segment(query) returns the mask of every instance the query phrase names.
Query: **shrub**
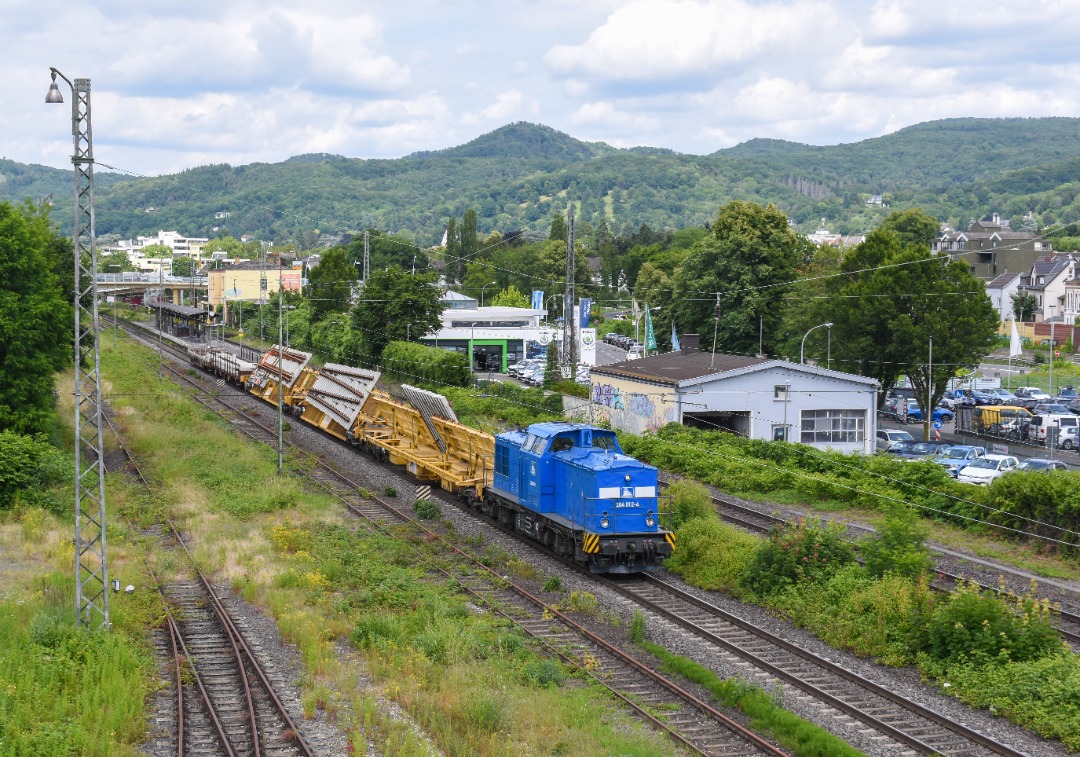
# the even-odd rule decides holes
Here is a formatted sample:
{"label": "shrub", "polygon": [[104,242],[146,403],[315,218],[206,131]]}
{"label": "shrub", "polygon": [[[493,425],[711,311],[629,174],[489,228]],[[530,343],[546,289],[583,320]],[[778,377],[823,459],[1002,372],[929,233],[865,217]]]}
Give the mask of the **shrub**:
{"label": "shrub", "polygon": [[672,556],[664,562],[668,569],[681,575],[689,582],[706,589],[727,591],[737,594],[741,593],[741,578],[754,558],[762,540],[755,536],[745,533],[714,519],[699,518],[688,521],[676,533],[676,548]]}
{"label": "shrub", "polygon": [[385,371],[409,383],[418,382],[442,386],[452,386],[465,387],[471,383],[472,375],[469,369],[468,359],[465,355],[434,347],[430,347],[411,342],[391,341],[382,352],[381,361]]}
{"label": "shrub", "polygon": [[640,643],[645,640],[646,623],[644,614],[639,609],[635,609],[629,628],[629,639],[635,643]]}
{"label": "shrub", "polygon": [[441,509],[436,501],[429,499],[423,499],[414,501],[413,507],[419,518],[423,520],[431,520],[441,518]]}
{"label": "shrub", "polygon": [[931,661],[946,663],[969,662],[980,664],[992,661],[1004,662],[1033,660],[1061,650],[1062,643],[1052,621],[1049,602],[1038,600],[1031,591],[1023,595],[1010,595],[1008,599],[982,592],[975,583],[961,586],[933,611],[926,629],[924,648]]}
{"label": "shrub", "polygon": [[685,523],[695,518],[716,517],[716,510],[710,493],[703,485],[685,478],[669,486],[665,494],[671,498],[661,517],[661,526],[674,531]]}
{"label": "shrub", "polygon": [[875,580],[860,566],[850,563],[821,583],[804,583],[770,596],[769,607],[781,610],[797,623],[810,629],[826,642],[842,649],[848,649],[861,656],[871,656],[889,665],[906,665],[914,661],[913,645],[920,638],[934,599],[926,578],[915,580],[893,574]]}
{"label": "shrub", "polygon": [[44,435],[28,436],[6,431],[0,433],[0,510],[10,507],[17,496],[27,498],[30,504],[38,504],[47,489],[71,476],[72,466],[66,455],[48,443]]}
{"label": "shrub", "polygon": [[384,496],[389,497],[396,497],[398,492],[394,487],[388,486],[384,488]]}
{"label": "shrub", "polygon": [[559,575],[552,575],[546,579],[543,585],[543,592],[557,592],[563,590],[563,584]]}
{"label": "shrub", "polygon": [[865,566],[870,575],[878,578],[889,572],[903,576],[916,577],[925,574],[933,568],[934,562],[924,542],[929,530],[927,526],[919,521],[914,511],[906,505],[895,504],[888,507],[885,520],[879,527],[875,536],[861,542],[860,551],[865,560]]}
{"label": "shrub", "polygon": [[523,679],[526,684],[539,688],[556,687],[562,684],[564,677],[563,667],[556,661],[544,659],[537,659],[528,663],[523,672]]}
{"label": "shrub", "polygon": [[743,584],[751,591],[760,596],[766,596],[786,587],[806,581],[822,581],[842,566],[854,561],[853,546],[845,540],[845,529],[839,524],[823,524],[819,519],[800,519],[796,522],[774,529],[769,540],[763,543],[743,575]]}

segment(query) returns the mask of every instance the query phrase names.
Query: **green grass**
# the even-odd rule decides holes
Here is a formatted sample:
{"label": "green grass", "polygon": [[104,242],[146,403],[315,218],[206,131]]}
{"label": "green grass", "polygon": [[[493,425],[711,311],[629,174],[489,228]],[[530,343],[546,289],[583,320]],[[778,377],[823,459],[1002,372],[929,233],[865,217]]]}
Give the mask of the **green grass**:
{"label": "green grass", "polygon": [[74,581],[55,572],[44,576],[34,591],[15,592],[0,602],[0,755],[38,755],[52,757],[59,755],[135,755],[146,728],[145,700],[151,692],[155,675],[153,655],[138,637],[127,632],[124,603],[114,600],[110,609],[114,632],[84,630],[76,625],[72,605]]}
{"label": "green grass", "polygon": [[737,708],[751,718],[751,727],[758,731],[772,736],[782,746],[800,757],[860,757],[863,753],[821,728],[784,709],[766,692],[740,679],[722,679],[711,670],[693,660],[670,653],[665,648],[644,640],[642,646],[662,661],[666,672],[677,674],[706,688],[715,700],[727,707]]}
{"label": "green grass", "polygon": [[[113,405],[134,449],[158,488],[159,509],[185,517],[203,568],[225,572],[236,589],[274,618],[283,637],[297,648],[303,665],[301,700],[308,717],[324,711],[344,732],[360,755],[369,741],[385,754],[426,755],[435,752],[476,755],[535,754],[622,754],[649,757],[676,754],[676,748],[560,665],[535,652],[521,635],[490,612],[476,612],[453,583],[428,571],[445,559],[439,546],[401,531],[390,535],[370,533],[346,518],[329,498],[309,493],[291,475],[278,479],[272,451],[246,443],[167,381],[159,383],[153,363],[141,351],[121,344],[105,364]],[[146,505],[133,489],[117,488],[122,505],[136,511]],[[375,702],[390,698],[409,716],[394,718]],[[505,566],[506,554],[492,554],[489,559]]]}

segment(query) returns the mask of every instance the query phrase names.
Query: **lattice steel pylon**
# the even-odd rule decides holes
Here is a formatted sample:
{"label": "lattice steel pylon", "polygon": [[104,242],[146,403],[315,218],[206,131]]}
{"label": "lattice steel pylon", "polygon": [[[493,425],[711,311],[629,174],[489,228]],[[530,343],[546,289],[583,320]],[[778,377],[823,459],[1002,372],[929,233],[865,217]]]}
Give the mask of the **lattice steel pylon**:
{"label": "lattice steel pylon", "polygon": [[55,81],[58,75],[72,89],[72,121],[75,204],[74,244],[74,324],[75,486],[75,533],[76,609],[79,623],[88,627],[109,628],[105,479],[100,376],[99,327],[97,285],[97,253],[94,229],[93,172],[90,79],[69,80],[55,68],[50,68],[53,79],[45,102],[62,103],[63,99]]}

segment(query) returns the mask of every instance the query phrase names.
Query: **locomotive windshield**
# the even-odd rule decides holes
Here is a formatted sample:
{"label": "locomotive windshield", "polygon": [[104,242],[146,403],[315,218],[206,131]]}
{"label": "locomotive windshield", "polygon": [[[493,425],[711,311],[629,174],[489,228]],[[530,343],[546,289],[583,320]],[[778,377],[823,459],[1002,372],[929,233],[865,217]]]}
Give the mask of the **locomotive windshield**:
{"label": "locomotive windshield", "polygon": [[594,433],[593,436],[592,443],[593,447],[604,449],[610,451],[618,451],[616,439],[614,435],[609,435]]}

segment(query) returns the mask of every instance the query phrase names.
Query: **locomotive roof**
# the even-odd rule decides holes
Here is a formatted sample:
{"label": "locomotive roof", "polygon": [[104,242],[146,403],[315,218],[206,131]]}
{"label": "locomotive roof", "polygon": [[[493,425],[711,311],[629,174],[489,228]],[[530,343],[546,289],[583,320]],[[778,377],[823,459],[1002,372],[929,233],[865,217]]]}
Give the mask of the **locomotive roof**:
{"label": "locomotive roof", "polygon": [[586,429],[597,431],[609,431],[609,430],[588,424],[561,422],[544,422],[532,424],[524,431],[538,437],[545,438],[550,438],[562,432]]}

